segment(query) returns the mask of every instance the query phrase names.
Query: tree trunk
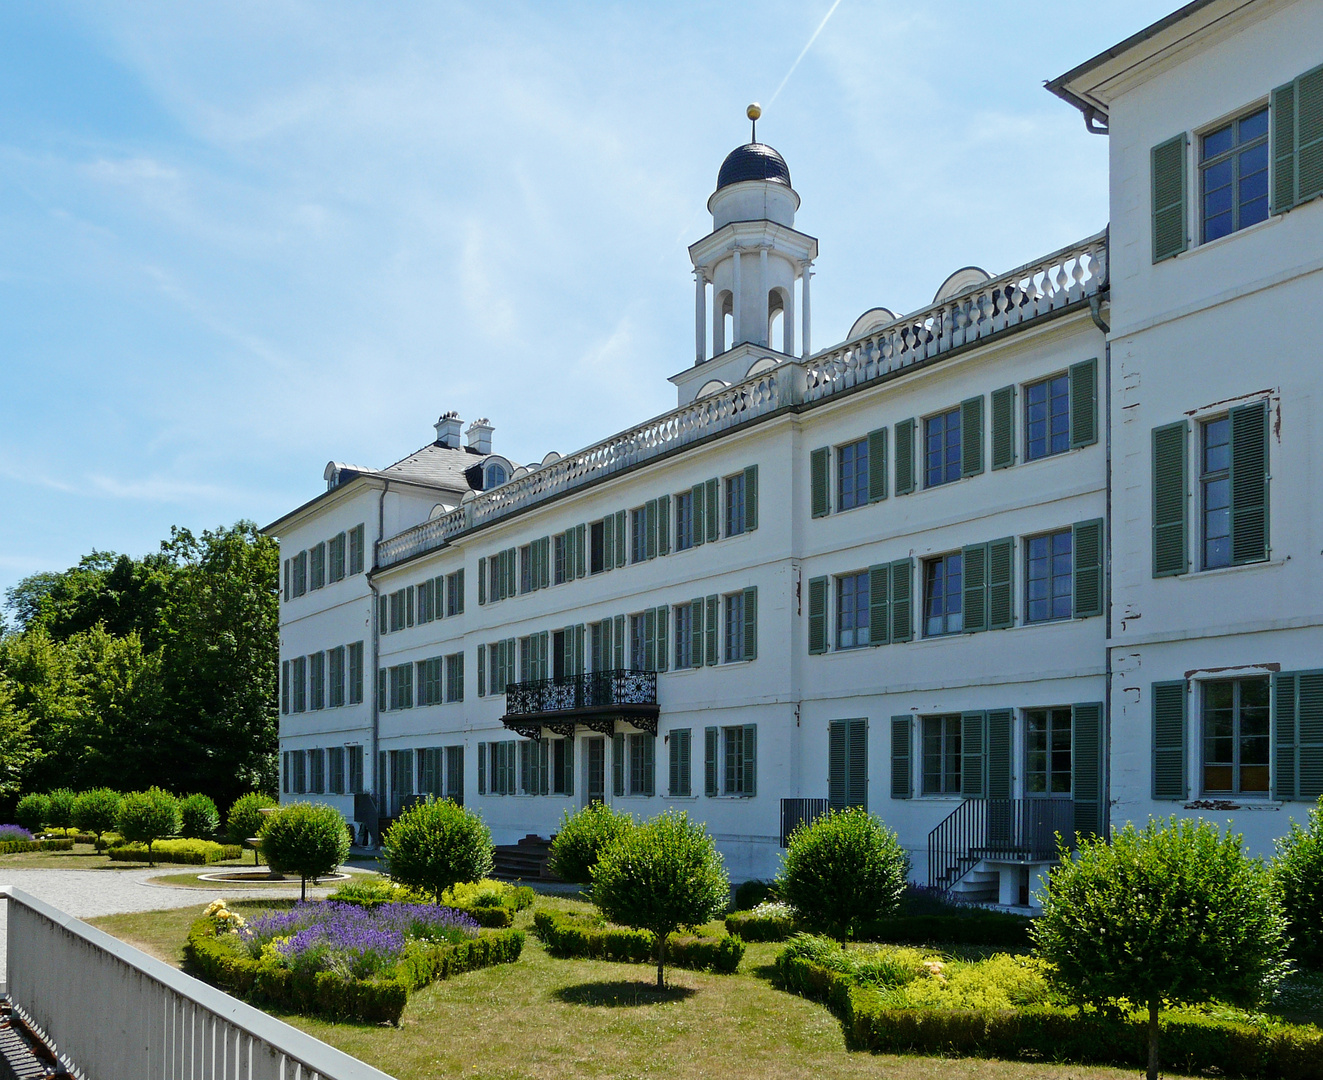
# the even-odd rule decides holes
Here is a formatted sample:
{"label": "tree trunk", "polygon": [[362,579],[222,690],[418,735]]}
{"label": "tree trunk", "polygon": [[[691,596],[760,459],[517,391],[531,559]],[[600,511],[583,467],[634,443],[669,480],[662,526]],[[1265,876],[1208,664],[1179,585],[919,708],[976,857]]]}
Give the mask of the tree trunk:
{"label": "tree trunk", "polygon": [[301,875],[301,894],[300,901],[306,901],[306,886],[307,880],[306,876]]}
{"label": "tree trunk", "polygon": [[664,977],[664,967],[665,947],[667,934],[657,933],[657,988],[660,990],[665,988]]}
{"label": "tree trunk", "polygon": [[1151,1000],[1149,1004],[1148,1037],[1148,1057],[1147,1080],[1158,1080],[1159,1074],[1159,1018],[1160,1000]]}
{"label": "tree trunk", "polygon": [[148,844],[149,866],[154,866],[153,855],[153,851],[152,847],[153,841],[149,840]]}

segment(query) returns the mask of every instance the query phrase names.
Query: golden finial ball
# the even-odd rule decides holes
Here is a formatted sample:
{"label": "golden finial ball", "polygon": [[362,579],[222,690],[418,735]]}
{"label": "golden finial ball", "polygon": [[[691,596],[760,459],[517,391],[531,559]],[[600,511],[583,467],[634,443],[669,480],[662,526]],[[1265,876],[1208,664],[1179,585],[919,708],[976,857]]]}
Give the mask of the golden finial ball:
{"label": "golden finial ball", "polygon": [[757,103],[752,103],[747,107],[746,114],[750,120],[755,121],[761,117],[762,113],[761,106]]}

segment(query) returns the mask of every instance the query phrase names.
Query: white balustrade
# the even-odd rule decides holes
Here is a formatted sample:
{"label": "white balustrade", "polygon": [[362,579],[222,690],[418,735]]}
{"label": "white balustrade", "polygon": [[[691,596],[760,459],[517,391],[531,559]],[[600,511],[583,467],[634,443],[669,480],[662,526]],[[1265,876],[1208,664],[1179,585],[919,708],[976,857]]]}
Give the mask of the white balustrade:
{"label": "white balustrade", "polygon": [[718,433],[759,419],[784,408],[809,404],[948,352],[987,340],[1014,327],[1088,300],[1107,287],[1107,234],[1103,232],[1044,258],[992,279],[960,295],[911,314],[800,363],[784,362],[754,377],[658,417],[477,496],[448,513],[377,543],[377,566],[386,567],[443,546],[470,529],[490,523],[556,495],[569,492]]}
{"label": "white balustrade", "polygon": [[92,1080],[393,1080],[389,1075],[139,951],[17,889],[0,887],[7,918],[5,988],[14,1009],[31,1027],[43,1034],[77,1075]]}

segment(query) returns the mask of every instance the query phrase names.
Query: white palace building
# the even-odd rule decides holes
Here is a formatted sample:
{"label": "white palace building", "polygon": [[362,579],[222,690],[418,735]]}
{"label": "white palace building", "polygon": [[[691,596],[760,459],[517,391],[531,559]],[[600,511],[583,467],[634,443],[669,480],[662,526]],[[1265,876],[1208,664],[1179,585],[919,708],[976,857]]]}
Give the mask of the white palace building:
{"label": "white palace building", "polygon": [[1323,0],[1197,0],[1047,85],[1110,144],[1110,227],[1005,274],[959,269],[919,312],[866,311],[839,345],[812,348],[810,274],[819,242],[794,228],[799,199],[782,156],[755,140],[727,156],[708,204],[713,230],[689,248],[696,284],[696,360],[673,376],[678,406],[595,445],[519,464],[495,452],[489,421],[441,416],[433,440],[386,469],[329,463],[324,491],[266,528],[282,547],[280,750],[282,799],[332,802],[370,838],[414,796],[430,793],[460,800],[486,818],[499,844],[555,833],[564,812],[596,799],[645,817],[676,806],[708,824],[735,880],[774,875],[788,829],[830,807],[864,805],[899,833],[918,881],[981,899],[1023,905],[1058,833],[1093,833],[1177,812],[1228,821],[1261,853],[1323,792],[1323,425],[1323,366],[1306,311],[1323,314],[1323,10]]}

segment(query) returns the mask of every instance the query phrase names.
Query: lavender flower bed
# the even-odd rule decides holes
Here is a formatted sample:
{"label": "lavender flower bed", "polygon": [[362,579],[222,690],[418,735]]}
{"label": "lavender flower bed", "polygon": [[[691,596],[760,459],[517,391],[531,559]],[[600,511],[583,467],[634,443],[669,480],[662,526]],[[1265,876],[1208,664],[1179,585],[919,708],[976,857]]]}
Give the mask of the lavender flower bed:
{"label": "lavender flower bed", "polygon": [[479,925],[469,916],[449,908],[423,904],[389,903],[370,909],[338,902],[299,902],[290,910],[267,913],[238,928],[239,937],[250,956],[299,972],[331,971],[349,978],[367,978],[387,972],[413,950],[444,944],[456,944],[477,936]]}
{"label": "lavender flower bed", "polygon": [[2,824],[0,828],[0,843],[18,841],[29,842],[34,840],[33,834],[21,826],[10,824]]}

